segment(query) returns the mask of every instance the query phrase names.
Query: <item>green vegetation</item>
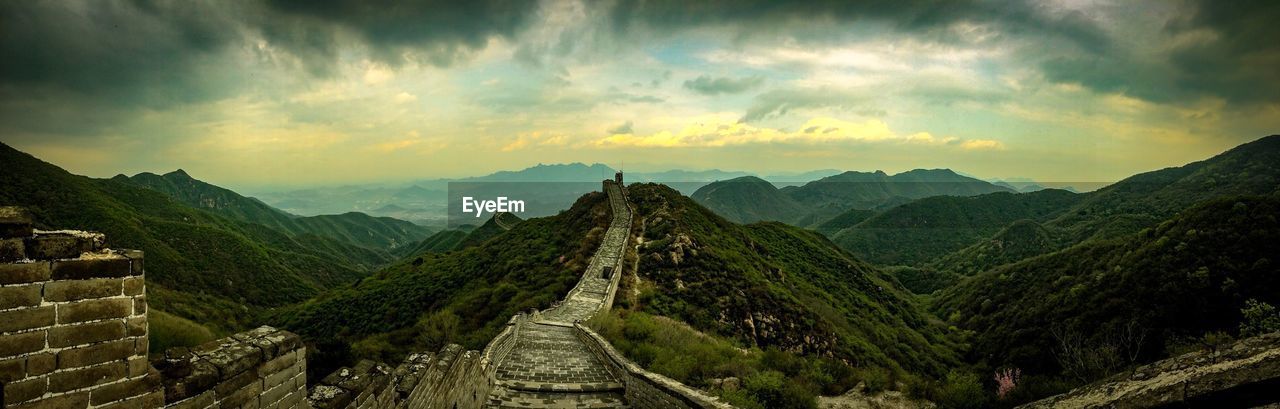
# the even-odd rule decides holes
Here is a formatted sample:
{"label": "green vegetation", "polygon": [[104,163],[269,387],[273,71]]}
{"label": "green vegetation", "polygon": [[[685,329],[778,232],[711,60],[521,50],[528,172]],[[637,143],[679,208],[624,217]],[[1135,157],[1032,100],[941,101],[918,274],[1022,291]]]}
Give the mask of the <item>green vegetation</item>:
{"label": "green vegetation", "polygon": [[760,221],[772,221],[793,222],[809,212],[805,207],[783,194],[769,182],[754,176],[745,176],[727,180],[714,182],[700,188],[692,194],[690,198],[728,220],[740,223],[748,223]]}
{"label": "green vegetation", "polygon": [[970,196],[998,192],[1010,192],[1010,189],[994,185],[984,181],[960,175],[948,169],[917,169],[890,176],[881,171],[871,172],[857,172],[851,171],[820,179],[801,186],[786,187],[781,191],[797,202],[810,206],[834,205],[844,209],[883,209],[900,204],[907,200],[936,196]]}
{"label": "green vegetation", "polygon": [[[689,385],[710,389],[728,402],[740,408],[815,408],[814,397],[820,393],[841,394],[864,378],[873,378],[835,359],[787,353],[777,349],[741,348],[728,340],[702,333],[677,320],[636,311],[615,310],[592,319],[588,325],[610,341],[615,348],[641,366]],[[737,378],[739,386],[724,387],[725,378]]]}
{"label": "green vegetation", "polygon": [[726,338],[743,347],[772,348],[808,355],[832,356],[857,366],[941,376],[959,360],[942,329],[917,308],[908,292],[882,272],[846,254],[817,233],[773,222],[741,226],[719,217],[664,185],[634,184],[627,189],[637,211],[636,222],[645,240],[638,253],[639,283],[625,281],[619,302],[620,307],[683,321],[699,331]]}
{"label": "green vegetation", "polygon": [[940,271],[930,268],[921,268],[905,266],[892,266],[883,268],[885,272],[897,279],[900,284],[913,293],[922,295],[931,294],[937,291],[951,286],[960,281],[963,277],[957,274],[945,271]]}
{"label": "green vegetation", "polygon": [[1013,222],[1020,220],[1046,221],[1058,216],[1081,199],[1081,195],[1062,190],[1048,189],[1030,193],[994,193],[970,197],[938,196],[921,199],[890,209],[866,219],[860,223],[831,235],[833,241],[860,258],[882,265],[923,265],[935,259],[963,249],[991,237]]}
{"label": "green vegetation", "polygon": [[[1245,329],[1249,334],[1257,324],[1264,326],[1267,315],[1265,304],[1280,302],[1280,278],[1273,258],[1280,253],[1280,196],[1219,198],[1186,210],[1154,227],[1114,240],[1094,240],[1057,252],[987,271],[941,293],[933,309],[954,324],[972,332],[972,356],[986,365],[1018,367],[1038,374],[1070,373],[1087,382],[1118,368],[1167,356],[1166,345],[1175,345],[1207,333]],[[1080,349],[1109,351],[1113,355],[1079,360],[1103,363],[1080,369],[1060,358]]]}
{"label": "green vegetation", "polygon": [[381,259],[378,253],[320,236],[290,236],[261,225],[233,220],[185,205],[161,193],[116,180],[88,178],[74,175],[0,143],[0,203],[27,207],[33,213],[37,227],[47,229],[70,228],[98,231],[106,234],[109,246],[145,250],[147,259],[148,293],[155,308],[183,317],[222,333],[245,328],[260,310],[305,300],[328,288],[355,280],[364,274],[364,261]]}
{"label": "green vegetation", "polygon": [[172,315],[152,307],[148,312],[148,333],[149,347],[153,354],[161,353],[171,347],[197,345],[214,339],[225,334],[216,334],[206,327],[184,318]]}
{"label": "green vegetation", "polygon": [[450,229],[441,231],[423,240],[413,247],[406,247],[404,252],[406,256],[411,255],[417,255],[423,253],[444,253],[457,248],[463,239],[467,237],[468,232],[455,229]]}
{"label": "green vegetation", "polygon": [[1013,222],[988,239],[942,257],[932,264],[933,269],[968,276],[996,267],[1054,251],[1062,247],[1062,239],[1035,221],[1028,219]]}
{"label": "green vegetation", "polygon": [[451,341],[475,349],[481,349],[515,313],[548,306],[565,295],[577,281],[599,243],[609,220],[608,204],[604,192],[584,195],[569,209],[555,216],[529,219],[476,245],[442,254],[426,253],[411,257],[354,283],[338,288],[306,302],[274,312],[269,322],[299,334],[316,350],[309,364],[310,373],[323,375],[340,365],[346,365],[361,357],[396,363],[411,351],[434,350]]}

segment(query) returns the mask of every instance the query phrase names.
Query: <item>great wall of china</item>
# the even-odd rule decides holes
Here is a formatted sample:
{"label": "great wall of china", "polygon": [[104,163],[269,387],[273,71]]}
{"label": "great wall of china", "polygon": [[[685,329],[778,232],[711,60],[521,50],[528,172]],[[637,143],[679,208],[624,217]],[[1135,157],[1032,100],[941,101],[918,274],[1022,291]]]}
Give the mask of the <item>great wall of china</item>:
{"label": "great wall of china", "polygon": [[546,310],[517,314],[481,352],[450,344],[438,351],[413,354],[396,366],[366,360],[326,376],[316,386],[306,384],[306,349],[297,335],[265,326],[191,348],[173,348],[150,360],[142,251],[106,249],[103,235],[76,231],[34,231],[30,215],[20,208],[0,208],[0,407],[21,409],[282,408],[726,408],[731,407],[695,389],[640,368],[617,352],[604,338],[578,323],[611,308],[623,272],[623,261],[631,231],[632,213],[620,175],[603,183],[613,217],[602,242],[576,286],[559,303]]}

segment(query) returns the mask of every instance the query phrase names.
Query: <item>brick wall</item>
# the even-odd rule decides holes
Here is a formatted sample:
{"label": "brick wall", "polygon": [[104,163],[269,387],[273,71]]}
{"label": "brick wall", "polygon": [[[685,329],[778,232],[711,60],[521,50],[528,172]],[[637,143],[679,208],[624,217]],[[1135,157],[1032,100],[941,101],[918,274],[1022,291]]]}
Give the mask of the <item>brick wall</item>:
{"label": "brick wall", "polygon": [[20,208],[0,207],[0,387],[4,408],[87,408],[158,407],[164,402],[159,375],[148,363],[147,325],[142,252],[103,249],[103,235],[72,231],[45,232],[32,230],[30,215]]}
{"label": "brick wall", "polygon": [[185,409],[224,408],[305,408],[306,384],[306,354],[299,337],[289,332],[264,326],[259,328],[190,348],[172,348],[165,352],[164,358],[152,362],[163,376],[165,407]]}

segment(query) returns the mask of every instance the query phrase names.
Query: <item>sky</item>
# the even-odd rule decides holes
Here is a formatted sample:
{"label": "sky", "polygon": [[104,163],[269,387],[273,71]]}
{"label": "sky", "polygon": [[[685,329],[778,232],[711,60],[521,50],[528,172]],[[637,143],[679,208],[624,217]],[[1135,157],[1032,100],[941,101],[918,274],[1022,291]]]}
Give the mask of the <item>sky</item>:
{"label": "sky", "polygon": [[1202,159],[1280,130],[1280,3],[1272,1],[758,1],[360,1],[354,0],[132,1],[0,1],[0,141],[78,174],[100,177],[182,168],[197,178],[227,186],[311,186],[480,175],[543,163],[596,162],[643,171],[714,168],[767,174],[829,168],[893,173],[918,168],[946,168],[986,178],[1025,177],[1047,182],[1100,182]]}

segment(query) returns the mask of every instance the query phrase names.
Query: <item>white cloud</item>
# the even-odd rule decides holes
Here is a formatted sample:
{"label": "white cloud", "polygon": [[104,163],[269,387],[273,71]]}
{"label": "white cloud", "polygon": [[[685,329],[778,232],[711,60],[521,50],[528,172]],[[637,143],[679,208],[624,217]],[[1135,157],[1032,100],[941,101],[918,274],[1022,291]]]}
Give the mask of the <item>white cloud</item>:
{"label": "white cloud", "polygon": [[616,133],[595,141],[593,145],[599,147],[657,147],[672,148],[695,147],[718,147],[757,144],[891,143],[930,146],[955,146],[968,150],[1003,149],[1003,144],[995,140],[977,139],[967,140],[954,137],[937,137],[925,132],[904,135],[892,131],[886,123],[875,118],[861,122],[846,121],[828,117],[814,117],[795,130],[790,131],[782,129],[754,126],[724,115],[711,115],[691,119],[688,125],[677,131],[665,130],[649,134]]}

